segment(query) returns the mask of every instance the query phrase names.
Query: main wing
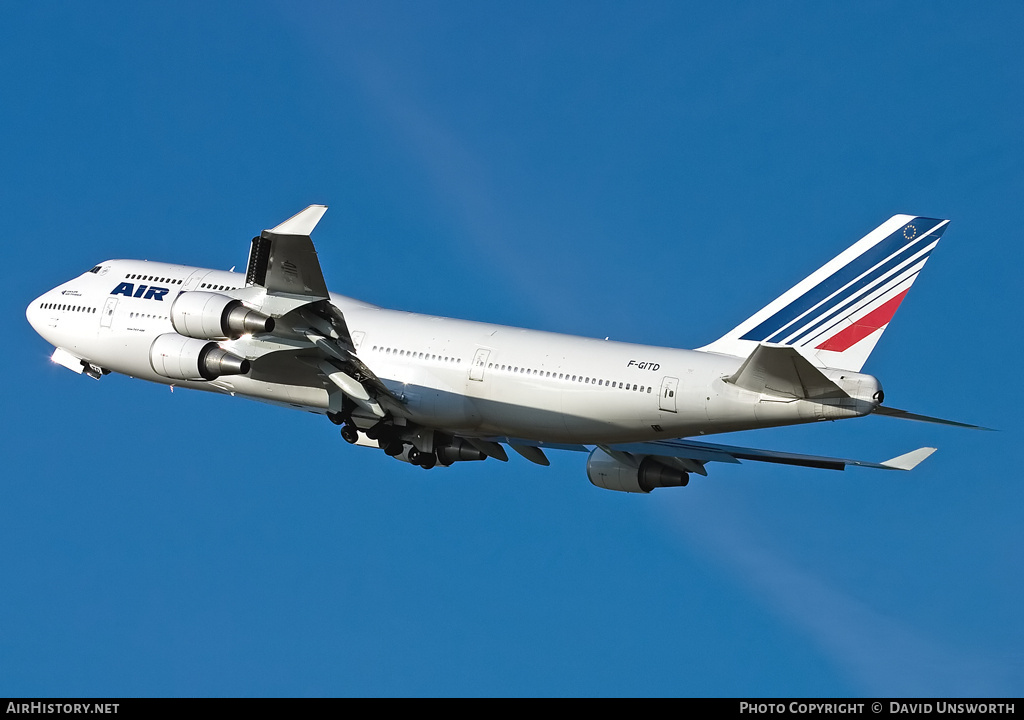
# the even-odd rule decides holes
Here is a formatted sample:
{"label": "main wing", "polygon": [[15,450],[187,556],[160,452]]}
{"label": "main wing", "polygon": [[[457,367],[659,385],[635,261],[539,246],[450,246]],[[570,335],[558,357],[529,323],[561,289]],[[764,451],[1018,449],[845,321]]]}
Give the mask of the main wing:
{"label": "main wing", "polygon": [[887,470],[910,471],[934,452],[936,448],[924,447],[882,462],[792,453],[679,439],[591,446],[582,444],[550,443],[507,437],[492,437],[482,441],[499,447],[502,442],[534,462],[539,462],[523,449],[532,449],[543,457],[543,449],[565,450],[590,453],[587,465],[588,478],[597,486],[620,491],[647,493],[655,488],[687,485],[690,472],[707,476],[705,465],[710,462],[739,463],[744,460],[841,471],[853,466]]}
{"label": "main wing", "polygon": [[328,209],[325,205],[311,205],[299,213],[269,230],[264,230],[261,235],[253,238],[247,265],[246,284],[265,288],[269,294],[300,299],[327,299],[329,295],[316,252],[310,237],[312,231]]}
{"label": "main wing", "polygon": [[924,447],[885,461],[880,462],[793,453],[736,446],[722,445],[682,439],[611,445],[610,449],[620,452],[653,456],[659,458],[678,458],[699,461],[704,457],[709,461],[720,461],[736,463],[745,460],[823,469],[844,470],[848,466],[853,466],[877,469],[910,471],[934,452],[936,448]]}
{"label": "main wing", "polygon": [[639,457],[649,457],[669,461],[676,459],[690,461],[689,471],[704,475],[703,465],[709,462],[722,462],[736,464],[743,460],[834,470],[843,470],[848,466],[853,466],[887,470],[911,470],[934,452],[936,448],[924,447],[882,462],[792,453],[679,439],[603,445],[591,445],[567,443],[554,443],[506,437],[490,437],[487,442],[507,444],[515,449],[523,446],[544,449],[590,452],[597,448],[613,455]]}
{"label": "main wing", "polygon": [[251,378],[286,383],[302,380],[324,385],[331,396],[332,418],[341,421],[360,411],[369,417],[383,418],[389,410],[400,410],[402,403],[360,359],[342,311],[332,303],[310,234],[328,209],[323,205],[311,205],[296,215],[253,238],[247,264],[246,288],[232,294],[247,305],[275,319],[273,332],[254,338],[241,338],[230,343],[232,352],[244,354],[252,363]]}

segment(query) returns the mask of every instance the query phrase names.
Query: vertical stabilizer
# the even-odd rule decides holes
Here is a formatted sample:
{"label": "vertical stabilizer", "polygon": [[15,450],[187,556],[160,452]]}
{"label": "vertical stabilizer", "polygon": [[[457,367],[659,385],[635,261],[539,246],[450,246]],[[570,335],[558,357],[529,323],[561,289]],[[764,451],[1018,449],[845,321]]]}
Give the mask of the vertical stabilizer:
{"label": "vertical stabilizer", "polygon": [[862,367],[939,240],[949,221],[908,215],[896,215],[721,338],[699,350],[749,357],[760,342],[792,346],[816,366],[859,371]]}

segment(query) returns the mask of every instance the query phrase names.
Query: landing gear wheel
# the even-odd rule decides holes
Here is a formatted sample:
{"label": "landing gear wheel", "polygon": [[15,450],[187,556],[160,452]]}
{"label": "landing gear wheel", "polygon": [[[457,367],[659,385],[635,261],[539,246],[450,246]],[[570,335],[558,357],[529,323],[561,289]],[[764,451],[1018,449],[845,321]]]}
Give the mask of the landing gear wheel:
{"label": "landing gear wheel", "polygon": [[420,466],[425,469],[431,469],[437,464],[437,456],[432,452],[428,452],[420,451],[414,447],[408,451],[407,458],[411,464]]}
{"label": "landing gear wheel", "polygon": [[400,441],[396,441],[388,444],[383,447],[384,452],[388,455],[394,457],[402,453],[404,448],[404,444]]}
{"label": "landing gear wheel", "polygon": [[354,445],[358,440],[359,436],[357,428],[351,424],[345,424],[340,431],[342,438],[347,442]]}
{"label": "landing gear wheel", "polygon": [[345,421],[345,416],[341,413],[328,412],[327,417],[333,424],[338,425],[342,425]]}

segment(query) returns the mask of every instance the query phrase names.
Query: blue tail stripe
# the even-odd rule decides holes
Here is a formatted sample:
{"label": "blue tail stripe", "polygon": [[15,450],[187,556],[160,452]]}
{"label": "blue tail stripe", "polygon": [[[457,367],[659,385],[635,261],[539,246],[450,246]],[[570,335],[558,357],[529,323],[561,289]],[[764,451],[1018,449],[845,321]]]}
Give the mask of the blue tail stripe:
{"label": "blue tail stripe", "polygon": [[[919,217],[899,228],[882,241],[843,267],[745,334],[742,339],[746,340],[763,341],[777,334],[785,327],[832,294],[904,246],[908,241],[904,232],[909,225],[914,225],[919,239],[898,254],[902,259],[893,258],[895,265],[939,238],[946,226],[933,235],[932,232],[943,220]],[[870,277],[864,278],[865,283],[877,275],[873,272]],[[847,290],[851,292],[863,285],[859,282],[856,287]]]}
{"label": "blue tail stripe", "polygon": [[[828,322],[819,324],[812,332],[802,334],[799,338],[793,340],[790,344],[802,346],[813,342],[817,342],[821,339],[829,336],[843,327],[844,320],[847,315],[847,311],[836,315]],[[898,287],[904,285],[908,280],[912,282],[920,271],[920,266],[914,272],[907,276],[900,282],[895,284],[893,287]],[[871,303],[865,302],[858,310],[862,310]]]}
{"label": "blue tail stripe", "polygon": [[[844,291],[831,300],[828,307],[822,309],[822,313],[814,320],[812,325],[790,342],[796,345],[838,315],[845,315],[848,310],[846,301],[876,282],[902,263],[921,251],[923,247],[934,242],[936,238],[929,235],[922,238],[920,242],[916,242],[899,254],[863,278],[860,282]],[[919,257],[918,261],[926,259],[931,254],[931,249]],[[781,331],[773,334],[773,337],[786,334]],[[791,332],[794,328],[789,327],[785,333]],[[878,286],[880,287],[886,283],[884,279]]]}

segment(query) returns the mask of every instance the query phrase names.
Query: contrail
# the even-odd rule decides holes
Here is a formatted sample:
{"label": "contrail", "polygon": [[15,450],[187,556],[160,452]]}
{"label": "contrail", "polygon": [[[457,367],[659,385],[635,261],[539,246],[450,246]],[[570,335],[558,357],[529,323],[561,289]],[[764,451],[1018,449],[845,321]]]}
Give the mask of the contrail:
{"label": "contrail", "polygon": [[[808,635],[865,696],[896,697],[1004,696],[1011,691],[1013,669],[1007,665],[956,651],[912,629],[897,618],[878,611],[800,567],[770,547],[764,538],[754,537],[749,526],[738,521],[734,509],[727,512],[704,505],[699,513],[687,513],[682,523],[677,513],[674,525],[691,539],[687,546],[701,548],[732,571],[733,575],[776,613]],[[703,499],[713,504],[710,494]]]}

